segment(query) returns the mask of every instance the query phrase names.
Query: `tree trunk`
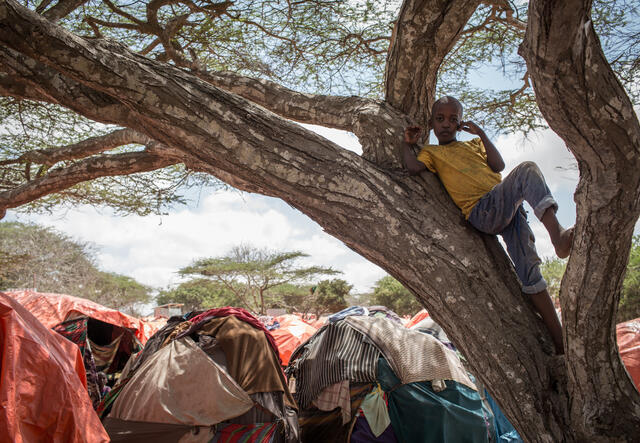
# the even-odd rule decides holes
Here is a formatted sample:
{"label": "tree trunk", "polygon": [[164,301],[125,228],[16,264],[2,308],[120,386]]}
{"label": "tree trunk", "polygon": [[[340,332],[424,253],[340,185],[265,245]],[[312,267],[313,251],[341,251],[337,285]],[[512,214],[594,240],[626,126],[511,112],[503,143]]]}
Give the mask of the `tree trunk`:
{"label": "tree trunk", "polygon": [[[567,357],[555,357],[549,334],[524,296],[508,259],[496,239],[476,232],[462,217],[433,173],[423,173],[419,178],[401,173],[396,151],[403,125],[410,121],[426,122],[435,89],[435,71],[476,6],[471,2],[408,2],[402,7],[387,67],[387,103],[305,95],[278,89],[280,100],[263,100],[255,85],[233,93],[222,88],[223,78],[209,79],[131,53],[121,46],[102,41],[84,41],[11,0],[0,0],[0,39],[7,48],[0,48],[5,74],[20,77],[20,92],[0,80],[0,90],[17,95],[39,96],[102,122],[113,123],[138,131],[185,156],[236,187],[281,198],[319,223],[329,234],[389,272],[416,295],[464,355],[521,434],[529,441],[632,441],[640,434],[639,397],[625,375],[613,340],[613,322],[630,236],[638,214],[637,120],[624,119],[630,141],[611,137],[605,153],[598,158],[593,147],[602,152],[588,120],[581,120],[586,108],[578,106],[578,97],[591,97],[592,86],[579,82],[573,84],[576,99],[558,106],[558,89],[545,86],[555,80],[559,85],[565,72],[547,72],[557,65],[580,72],[586,57],[570,59],[583,64],[566,66],[561,61],[577,43],[566,39],[567,52],[552,50],[560,39],[550,31],[573,31],[592,46],[599,46],[583,15],[561,23],[547,23],[552,6],[531,2],[532,21],[523,50],[540,100],[540,105],[556,131],[563,136],[581,163],[576,239],[561,295],[566,337]],[[329,120],[360,135],[366,154],[362,158],[275,114],[322,124]],[[628,116],[628,103],[613,99],[626,96],[613,88],[598,116],[601,124],[608,124],[616,112]],[[418,91],[410,83],[412,73],[401,69],[426,39],[438,39],[436,51],[422,53],[412,72],[421,73]],[[568,114],[580,120],[581,125],[558,122]],[[602,126],[600,135],[622,132]],[[269,91],[272,84],[260,82],[260,91]],[[567,11],[590,9],[567,4]],[[294,118],[288,103],[297,103]],[[600,114],[607,112],[612,116],[603,122]],[[576,139],[587,131],[591,139]],[[588,52],[590,61],[601,52]]]}

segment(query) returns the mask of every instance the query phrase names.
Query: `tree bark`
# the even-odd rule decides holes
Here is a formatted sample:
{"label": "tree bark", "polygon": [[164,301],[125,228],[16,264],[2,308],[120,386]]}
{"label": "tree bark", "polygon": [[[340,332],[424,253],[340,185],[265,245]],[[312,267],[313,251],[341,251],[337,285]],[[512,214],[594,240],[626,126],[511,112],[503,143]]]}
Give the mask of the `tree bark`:
{"label": "tree bark", "polygon": [[568,387],[572,402],[571,421],[580,438],[589,439],[599,435],[622,438],[640,434],[640,398],[619,357],[616,342],[615,319],[634,227],[639,215],[640,159],[640,126],[630,101],[604,56],[590,17],[591,1],[570,1],[558,2],[539,0],[530,2],[527,33],[520,50],[527,63],[540,109],[553,130],[561,136],[578,161],[580,180],[575,196],[577,207],[577,219],[574,246],[560,293],[567,347]]}
{"label": "tree bark", "polygon": [[[462,217],[432,173],[415,178],[398,172],[396,149],[404,121],[426,122],[438,65],[474,10],[457,2],[407,2],[400,15],[389,60],[386,103],[299,96],[297,104],[260,98],[260,90],[235,91],[282,115],[313,119],[311,108],[304,117],[305,100],[326,105],[326,116],[337,115],[336,125],[350,121],[353,129],[370,148],[365,159],[225,89],[220,78],[209,83],[183,70],[139,56],[114,43],[83,40],[9,0],[0,0],[0,41],[10,49],[0,47],[0,57],[24,62],[0,69],[18,77],[45,97],[91,118],[133,129],[238,184],[239,188],[280,197],[318,222],[326,231],[397,278],[415,294],[444,329],[497,400],[523,437],[530,441],[633,440],[637,435],[637,392],[630,392],[628,381],[619,379],[621,364],[609,331],[585,331],[598,306],[596,292],[605,298],[607,317],[598,323],[607,326],[613,321],[610,307],[618,298],[611,292],[619,288],[623,260],[611,254],[598,263],[620,273],[611,278],[575,256],[590,253],[589,247],[608,248],[609,236],[590,233],[589,218],[610,213],[609,205],[632,212],[621,224],[625,238],[616,243],[629,249],[630,218],[637,217],[637,178],[631,171],[594,169],[605,177],[633,177],[632,185],[617,183],[624,192],[613,204],[591,189],[594,174],[583,179],[580,193],[589,188],[595,198],[593,213],[587,201],[579,204],[578,230],[568,273],[562,296],[567,331],[567,358],[553,356],[553,346],[545,328],[524,297],[507,257],[494,237],[478,234]],[[611,399],[606,409],[579,409],[579,401],[590,400],[578,387],[584,371],[597,365],[586,360],[596,342],[599,371],[592,381],[616,386],[598,398]],[[420,61],[411,65],[411,53],[426,45],[425,39],[435,39],[436,51],[420,55]],[[527,40],[533,59],[549,48],[538,48]],[[418,88],[412,86],[403,68],[420,78]],[[573,294],[587,292],[589,303],[583,305]],[[582,144],[571,145],[576,152],[589,154]],[[620,408],[623,393],[632,407]],[[585,424],[592,416],[599,418],[596,426]],[[582,272],[578,266],[594,271],[594,276]],[[628,157],[637,147],[621,151]],[[595,338],[589,343],[581,334]],[[559,95],[553,90],[547,100]],[[533,30],[531,40],[540,39]],[[440,11],[428,8],[436,3]],[[545,70],[534,65],[530,70]]]}

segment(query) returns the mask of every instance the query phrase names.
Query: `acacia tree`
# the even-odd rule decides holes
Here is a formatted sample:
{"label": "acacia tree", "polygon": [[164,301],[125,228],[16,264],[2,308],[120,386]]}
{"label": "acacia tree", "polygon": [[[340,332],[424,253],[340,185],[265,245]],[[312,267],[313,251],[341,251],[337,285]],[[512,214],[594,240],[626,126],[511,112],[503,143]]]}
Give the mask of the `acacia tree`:
{"label": "acacia tree", "polygon": [[311,279],[320,275],[331,275],[340,272],[329,268],[315,266],[301,267],[297,262],[300,258],[309,256],[299,251],[287,252],[280,252],[241,245],[231,249],[229,253],[222,257],[198,259],[188,266],[179,270],[179,274],[185,276],[196,276],[209,278],[233,294],[240,305],[253,312],[265,315],[267,308],[284,301],[284,296],[277,290],[287,285],[307,283]]}
{"label": "acacia tree", "polygon": [[[523,437],[531,441],[633,441],[640,433],[640,398],[620,360],[615,341],[615,316],[640,200],[640,127],[628,94],[621,83],[637,73],[637,40],[631,46],[631,68],[618,78],[604,54],[592,17],[591,0],[531,0],[525,17],[507,1],[443,0],[403,1],[391,32],[379,40],[365,31],[372,18],[362,15],[357,33],[335,26],[324,39],[314,40],[308,36],[323,27],[309,26],[295,12],[303,9],[314,18],[350,13],[337,7],[355,2],[300,1],[282,6],[283,16],[272,23],[276,8],[255,8],[257,2],[220,3],[202,0],[158,1],[122,5],[106,0],[98,5],[77,0],[46,1],[31,10],[11,0],[0,0],[0,93],[12,98],[57,104],[92,120],[125,128],[123,143],[142,143],[146,149],[110,154],[105,143],[81,149],[73,158],[64,147],[54,151],[63,155],[61,166],[32,173],[31,164],[0,197],[1,208],[13,208],[93,178],[149,171],[181,163],[191,169],[206,172],[239,189],[282,198],[320,224],[328,232],[399,280],[421,301],[460,350]],[[427,124],[440,70],[466,71],[458,62],[475,43],[473,37],[486,30],[517,43],[526,74],[523,89],[506,94],[503,106],[536,125],[536,108],[577,158],[580,180],[576,194],[577,220],[573,246],[560,292],[566,356],[555,356],[549,335],[522,292],[507,257],[494,237],[479,234],[465,222],[434,176],[426,172],[417,178],[403,175],[397,150],[404,125]],[[347,54],[376,61],[387,56],[379,97],[300,93],[288,88],[291,74],[311,83],[316,77],[331,84],[337,71],[297,69],[306,49],[321,49],[348,69]],[[362,156],[345,150],[289,120],[353,131],[363,146]],[[256,45],[256,52],[241,52],[242,67],[224,62],[229,53],[238,54],[238,46],[214,43],[234,40]],[[83,25],[62,19],[68,15],[85,17]],[[101,37],[106,35],[122,36],[119,43]],[[341,49],[329,54],[324,42]],[[279,40],[270,49],[260,44]],[[340,16],[337,24],[352,23]],[[489,106],[486,115],[498,114]]]}

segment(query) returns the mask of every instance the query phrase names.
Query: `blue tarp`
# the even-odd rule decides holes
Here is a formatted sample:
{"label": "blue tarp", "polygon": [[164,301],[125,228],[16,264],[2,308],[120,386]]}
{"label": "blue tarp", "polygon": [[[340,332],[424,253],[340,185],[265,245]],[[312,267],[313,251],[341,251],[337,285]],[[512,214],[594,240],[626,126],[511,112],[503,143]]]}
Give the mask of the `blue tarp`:
{"label": "blue tarp", "polygon": [[468,443],[487,443],[495,440],[495,423],[492,413],[485,407],[478,393],[468,387],[453,381],[446,380],[446,389],[440,392],[434,392],[429,381],[417,382],[402,385],[384,358],[378,360],[378,381],[388,396],[388,407],[392,426],[398,440],[404,442],[438,443],[445,442]]}

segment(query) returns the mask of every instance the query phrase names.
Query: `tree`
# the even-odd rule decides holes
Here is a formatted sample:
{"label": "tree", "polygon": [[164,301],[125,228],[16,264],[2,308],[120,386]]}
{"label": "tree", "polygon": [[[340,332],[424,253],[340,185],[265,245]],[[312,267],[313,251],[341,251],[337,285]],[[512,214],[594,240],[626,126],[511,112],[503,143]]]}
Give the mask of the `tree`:
{"label": "tree", "polygon": [[283,303],[283,299],[276,289],[288,284],[302,284],[319,275],[329,275],[339,273],[333,269],[315,266],[301,267],[296,263],[298,259],[309,256],[298,251],[290,252],[278,252],[241,245],[235,247],[224,257],[200,259],[179,271],[179,275],[188,276],[198,275],[206,277],[223,286],[234,295],[241,305],[251,311],[264,315],[268,307],[274,307]]}
{"label": "tree", "polygon": [[128,308],[130,314],[135,315],[140,315],[135,309],[135,305],[141,303],[147,303],[151,301],[151,288],[138,282],[133,278],[115,273],[109,272],[99,272],[98,278],[95,284],[95,288],[90,298],[97,301],[106,306],[122,311]]}
{"label": "tree", "polygon": [[618,323],[633,319],[640,317],[640,236],[634,236],[631,249],[629,261],[626,271],[617,319]]}
{"label": "tree", "polygon": [[401,316],[408,315],[412,315],[422,309],[422,306],[402,284],[391,276],[386,276],[376,282],[370,299],[372,304],[385,306],[391,309]]}
{"label": "tree", "polygon": [[182,303],[187,311],[202,310],[218,307],[227,306],[234,306],[238,305],[238,300],[234,293],[224,286],[217,282],[204,278],[198,278],[179,284],[176,288],[162,290],[156,298],[156,302],[160,305],[171,303]]}
{"label": "tree", "polygon": [[91,245],[73,240],[67,236],[52,229],[36,225],[13,222],[2,222],[0,226],[0,290],[12,288],[33,288],[41,292],[63,293],[86,298],[115,309],[129,308],[132,314],[134,304],[150,302],[150,288],[137,282],[133,278],[113,273],[100,271],[95,264],[95,250]]}
{"label": "tree", "polygon": [[561,287],[562,278],[565,273],[567,262],[561,259],[555,258],[551,259],[544,259],[540,268],[542,274],[548,285],[548,289],[549,293],[553,299],[555,304],[559,304],[559,295]]}
{"label": "tree", "polygon": [[72,294],[81,294],[93,287],[98,278],[98,271],[95,266],[94,253],[91,247],[87,244],[75,241],[53,229],[13,222],[2,222],[0,226],[0,256],[3,262],[0,280],[0,289],[17,288],[34,288],[42,292],[54,292]]}
{"label": "tree", "polygon": [[[640,209],[640,125],[632,107],[638,78],[637,8],[621,1],[531,0],[528,5],[504,1],[404,0],[391,31],[387,17],[396,13],[384,2],[381,20],[371,9],[376,2],[213,2],[209,1],[83,4],[83,0],[62,0],[24,7],[12,0],[0,0],[0,95],[62,106],[90,120],[130,130],[122,143],[142,143],[146,148],[113,153],[105,143],[71,156],[67,145],[46,153],[48,159],[59,152],[64,160],[51,167],[28,159],[6,158],[25,168],[12,168],[0,197],[1,208],[16,208],[94,178],[150,171],[182,163],[190,170],[208,173],[239,189],[282,198],[361,255],[382,267],[415,295],[452,339],[523,437],[531,441],[633,441],[640,432],[640,399],[616,351],[614,324],[633,231]],[[417,178],[404,175],[396,152],[404,125],[427,124],[433,99],[443,85],[466,101],[479,96],[472,117],[503,118],[506,127],[535,127],[545,121],[564,141],[577,160],[581,180],[576,193],[577,217],[574,243],[560,291],[566,356],[555,357],[549,335],[521,291],[506,254],[494,237],[479,234],[467,225],[434,176],[426,172]],[[492,58],[518,66],[524,79],[522,89],[497,91],[495,99],[465,86],[465,75],[478,66],[468,61]],[[362,155],[349,152],[289,120],[354,131],[363,147]],[[359,80],[357,93],[333,88],[342,78]],[[359,59],[374,70],[373,76],[357,69]],[[508,49],[517,47],[520,57],[509,58]]]}
{"label": "tree", "polygon": [[332,279],[330,280],[324,280],[318,283],[313,292],[314,298],[314,312],[318,318],[324,313],[337,312],[349,307],[345,299],[349,294],[353,286],[343,279]]}

